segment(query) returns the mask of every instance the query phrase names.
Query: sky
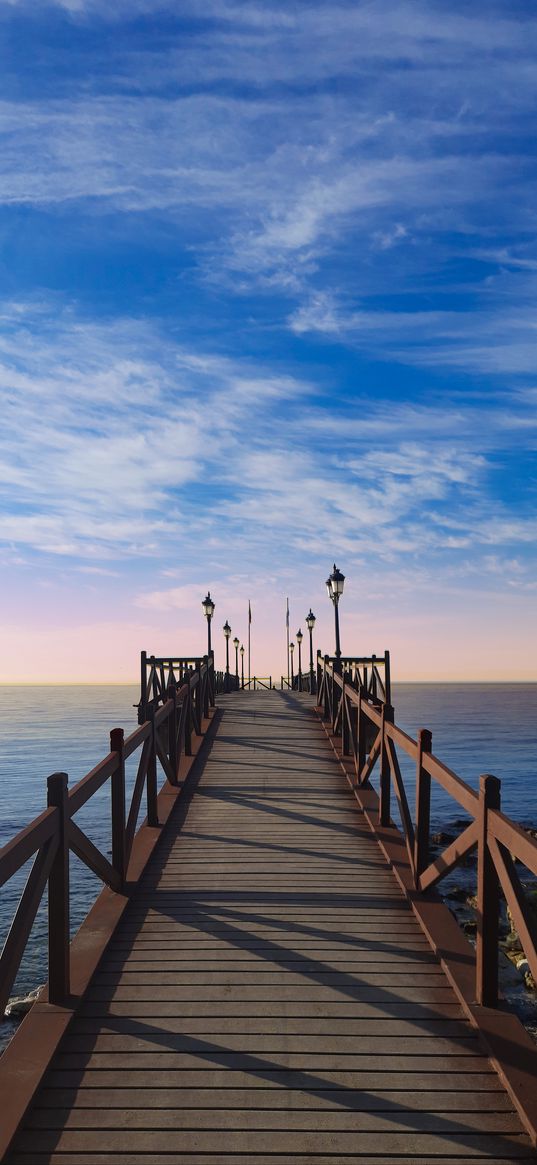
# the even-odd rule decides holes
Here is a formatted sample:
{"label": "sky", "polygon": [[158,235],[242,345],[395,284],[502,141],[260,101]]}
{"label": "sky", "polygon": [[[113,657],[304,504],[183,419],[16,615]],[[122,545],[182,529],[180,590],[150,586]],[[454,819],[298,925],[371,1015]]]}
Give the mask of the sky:
{"label": "sky", "polygon": [[335,561],[347,578],[340,606],[342,649],[346,655],[391,652],[395,680],[536,680],[537,214],[536,182],[537,10],[516,0],[441,3],[430,0],[294,0],[241,3],[223,0],[0,0],[0,463],[3,481],[0,518],[0,681],[136,681],[140,652],[202,655],[207,643],[201,601],[209,588],[216,604],[212,633],[218,667],[224,660],[223,622],[246,642],[248,599],[252,607],[252,674],[286,673],[285,606],[289,596],[291,637],[311,607],[317,617],[313,648],[333,652],[333,612],[324,583]]}

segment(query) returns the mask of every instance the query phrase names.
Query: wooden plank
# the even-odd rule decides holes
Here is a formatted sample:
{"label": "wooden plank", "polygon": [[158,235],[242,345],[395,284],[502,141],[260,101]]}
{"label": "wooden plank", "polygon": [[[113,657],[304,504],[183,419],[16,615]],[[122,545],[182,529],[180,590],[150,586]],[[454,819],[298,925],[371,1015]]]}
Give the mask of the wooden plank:
{"label": "wooden plank", "polygon": [[281,954],[275,953],[273,946],[257,948],[213,950],[202,948],[197,955],[195,949],[167,951],[165,957],[155,958],[155,950],[130,952],[122,962],[117,955],[106,964],[110,973],[116,974],[122,970],[126,972],[172,970],[190,972],[198,968],[205,970],[217,966],[242,973],[261,967],[279,967],[284,966],[298,970],[322,967],[347,972],[357,972],[385,964],[396,969],[431,969],[436,974],[443,974],[432,953],[402,951],[393,953],[381,950],[377,955],[372,951],[360,950],[356,952],[338,951],[319,949],[301,951],[283,949]]}
{"label": "wooden plank", "polygon": [[[312,1156],[295,1153],[291,1158],[286,1154],[274,1153],[250,1153],[248,1159],[254,1165],[341,1165],[342,1159],[341,1155],[334,1156],[330,1153]],[[30,1153],[17,1153],[8,1159],[15,1165],[87,1165],[87,1155],[64,1153],[41,1153],[36,1148]],[[363,1155],[357,1147],[344,1156],[345,1165],[370,1165],[373,1160],[375,1165],[410,1165],[430,1165],[431,1155],[393,1156],[375,1155],[373,1159],[368,1150]],[[177,1160],[180,1165],[237,1165],[240,1160],[235,1153],[231,1155],[221,1152],[204,1154],[202,1158],[198,1153],[181,1153]],[[112,1165],[149,1165],[147,1153],[127,1152],[115,1152]],[[168,1153],[161,1153],[152,1151],[150,1160],[152,1165],[177,1165]],[[512,1165],[517,1158],[486,1154],[487,1165]],[[109,1153],[92,1153],[91,1165],[111,1165],[111,1159]],[[460,1155],[440,1157],[441,1165],[459,1165],[468,1159]]]}
{"label": "wooden plank", "polygon": [[262,1000],[246,1002],[241,999],[233,1001],[220,998],[214,1001],[204,1001],[202,1010],[197,1000],[161,1001],[84,1001],[79,1011],[79,1016],[148,1016],[160,1021],[165,1017],[223,1017],[230,1016],[237,1020],[252,1017],[275,1016],[282,1021],[291,1020],[295,1017],[325,1017],[336,1022],[342,1017],[347,1021],[351,1019],[400,1017],[418,1019],[424,1022],[433,1022],[444,1017],[462,1017],[460,1005],[451,998],[448,1003],[440,1004],[436,1001],[432,1009],[419,1003],[398,1000],[375,1003],[341,999],[331,1000],[324,998],[319,1001],[284,1001],[279,999],[273,1002]]}
{"label": "wooden plank", "polygon": [[[285,1130],[240,1131],[208,1130],[121,1130],[55,1130],[23,1131],[17,1143],[21,1151],[55,1151],[59,1153],[77,1152],[92,1155],[101,1152],[111,1154],[128,1151],[147,1154],[162,1153],[232,1153],[247,1154],[263,1153],[313,1154],[317,1156],[328,1153],[346,1156],[356,1151],[356,1132],[326,1132],[320,1127],[313,1132]],[[535,1158],[527,1137],[520,1134],[484,1134],[454,1130],[451,1126],[446,1132],[430,1133],[411,1130],[387,1132],[363,1132],[360,1137],[361,1156],[404,1154],[412,1160],[418,1151],[431,1159],[444,1157],[458,1149],[465,1161],[489,1156],[499,1151],[510,1155],[513,1160]]]}
{"label": "wooden plank", "polygon": [[162,1109],[218,1108],[233,1109],[282,1109],[291,1110],[312,1109],[316,1111],[346,1109],[365,1112],[403,1112],[422,1111],[435,1113],[452,1112],[512,1112],[511,1102],[503,1091],[487,1091],[461,1090],[445,1091],[370,1089],[358,1090],[333,1088],[301,1090],[291,1088],[223,1088],[217,1091],[211,1088],[185,1087],[142,1088],[133,1086],[109,1088],[42,1088],[39,1100],[40,1108],[36,1112],[49,1108]]}
{"label": "wooden plank", "polygon": [[[321,1122],[323,1132],[343,1133],[347,1132],[407,1133],[411,1122],[412,1132],[435,1133],[454,1119],[437,1111],[405,1110],[399,1105],[387,1111],[367,1111],[345,1108],[334,1111],[323,1109],[320,1123],[317,1109],[258,1110],[253,1108],[199,1109],[196,1105],[191,1108],[147,1108],[145,1104],[141,1107],[111,1108],[107,1106],[81,1109],[59,1108],[35,1109],[27,1125],[28,1129],[41,1130],[69,1129],[76,1130],[123,1130],[127,1132],[153,1130],[188,1131],[194,1128],[201,1131],[242,1131],[248,1133],[255,1130],[282,1132],[308,1131],[318,1129]],[[519,1119],[514,1112],[466,1111],[462,1122],[465,1134],[482,1133],[519,1134]]]}
{"label": "wooden plank", "polygon": [[[160,1051],[136,1052],[136,1061],[144,1072],[168,1069],[191,1071],[205,1070],[212,1061],[234,1070],[253,1068],[268,1075],[281,1069],[303,1071],[317,1070],[322,1072],[342,1070],[347,1071],[359,1070],[365,1064],[370,1072],[390,1070],[405,1073],[423,1071],[432,1072],[452,1071],[483,1072],[487,1062],[485,1057],[471,1054],[427,1055],[393,1054],[393,1041],[386,1054],[376,1054],[366,1051],[363,1056],[356,1054],[302,1053],[280,1052],[276,1061],[272,1052],[270,1060],[264,1060],[261,1054],[224,1050],[211,1041],[205,1041],[205,1049],[200,1046],[202,1041],[197,1039],[198,1053]],[[132,1066],[132,1052],[91,1052],[91,1066],[95,1069],[111,1069],[122,1072]],[[88,1065],[88,1052],[66,1052],[58,1053],[55,1063],[59,1070],[77,1072]]]}
{"label": "wooden plank", "polygon": [[[307,1061],[324,1062],[329,1069],[357,1065],[366,1056],[374,1060],[393,1055],[394,1039],[392,1034],[363,1034],[356,1036],[309,1034],[273,1033],[223,1032],[205,1035],[151,1028],[139,1023],[136,1031],[122,1032],[101,1030],[98,1034],[79,1032],[65,1036],[62,1053],[70,1059],[79,1054],[91,1053],[96,1063],[101,1053],[116,1056],[122,1060],[131,1053],[144,1056],[144,1060],[153,1063],[156,1056],[172,1061],[190,1055],[232,1060],[238,1056],[270,1056],[297,1064]],[[430,1057],[456,1056],[457,1061],[469,1056],[473,1062],[480,1058],[480,1050],[475,1036],[446,1037],[435,1032],[427,1036],[417,1033],[405,1038],[405,1056],[396,1058],[399,1063],[408,1059],[414,1061],[417,1056]]]}
{"label": "wooden plank", "polygon": [[[445,979],[440,968],[434,964],[428,967],[421,967],[419,971],[413,966],[394,969],[392,966],[371,970],[361,967],[356,975],[347,974],[345,970],[329,970],[321,962],[311,963],[312,971],[311,975],[275,964],[265,969],[265,961],[251,968],[240,963],[235,966],[224,963],[220,970],[212,965],[205,969],[200,965],[195,974],[196,983],[200,986],[215,986],[222,989],[245,985],[255,987],[305,985],[312,981],[318,984],[349,985],[353,990],[364,984],[385,987],[411,986],[442,989],[445,985]],[[117,973],[112,971],[97,973],[93,980],[96,986],[120,986],[126,988],[147,986],[158,990],[160,986],[190,987],[194,977],[190,970],[164,970],[125,969]]]}
{"label": "wooden plank", "polygon": [[[148,1088],[148,1080],[153,1091],[171,1087],[205,1089],[212,1092],[233,1088],[250,1089],[304,1089],[335,1088],[355,1091],[377,1089],[428,1091],[481,1091],[504,1094],[497,1075],[484,1058],[481,1062],[481,1068],[474,1072],[466,1060],[463,1069],[446,1067],[444,1071],[434,1072],[420,1063],[397,1070],[389,1061],[379,1070],[363,1065],[361,1069],[323,1070],[322,1078],[316,1078],[297,1069],[265,1068],[262,1072],[253,1065],[248,1069],[214,1067],[207,1063],[203,1071],[188,1071],[179,1068],[165,1069],[154,1069],[148,1078],[146,1066],[140,1062],[135,1068],[131,1057],[130,1065],[122,1070],[121,1081],[124,1087]],[[46,1083],[49,1088],[82,1087],[92,1091],[95,1087],[107,1090],[118,1086],[116,1067],[102,1068],[84,1066],[78,1070],[59,1068],[55,1063],[48,1074]]]}
{"label": "wooden plank", "polygon": [[[426,1031],[427,1035],[454,1038],[468,1038],[468,1024],[460,1019],[400,1019],[395,1017],[369,1018],[358,1019],[354,1017],[337,1018],[332,1015],[312,1017],[301,1015],[294,1019],[282,1013],[270,1016],[241,1016],[240,1036],[237,1036],[237,1016],[167,1016],[151,1017],[150,1031],[154,1024],[160,1035],[167,1033],[220,1035],[230,1032],[236,1037],[277,1033],[282,1038],[320,1035],[331,1036],[339,1042],[343,1039],[375,1035],[382,1036],[417,1036]],[[80,1014],[70,1027],[70,1035],[113,1032],[136,1034],[140,1032],[141,1021],[132,1016],[116,1017],[97,1016],[93,1017]],[[283,1018],[285,1018],[285,1036],[281,1035]]]}
{"label": "wooden plank", "polygon": [[[268,1001],[328,1001],[348,998],[365,1002],[409,1001],[430,1005],[453,1002],[453,991],[446,984],[436,987],[398,985],[397,991],[389,992],[389,985],[362,984],[358,979],[351,983],[341,985],[341,990],[335,985],[307,981],[289,985],[281,975],[280,981],[255,986],[238,981],[234,984],[226,984],[225,998],[254,1001],[261,999]],[[181,1002],[187,1000],[205,1001],[218,1000],[222,997],[222,983],[192,984],[179,988],[174,984],[158,986],[150,983],[145,986],[135,985],[90,985],[85,998],[98,1000],[153,1001]]]}

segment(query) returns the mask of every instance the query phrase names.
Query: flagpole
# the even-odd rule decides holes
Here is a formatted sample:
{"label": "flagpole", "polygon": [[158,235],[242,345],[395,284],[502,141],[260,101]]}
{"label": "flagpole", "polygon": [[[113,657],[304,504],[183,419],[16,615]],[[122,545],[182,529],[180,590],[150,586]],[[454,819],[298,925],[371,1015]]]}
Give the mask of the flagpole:
{"label": "flagpole", "polygon": [[249,599],[248,608],[248,690],[250,690],[251,674],[251,608],[250,601]]}
{"label": "flagpole", "polygon": [[289,600],[287,597],[286,604],[287,602],[286,611],[286,621],[287,643],[287,676],[288,688],[290,685],[290,649],[289,645],[290,641],[289,632]]}

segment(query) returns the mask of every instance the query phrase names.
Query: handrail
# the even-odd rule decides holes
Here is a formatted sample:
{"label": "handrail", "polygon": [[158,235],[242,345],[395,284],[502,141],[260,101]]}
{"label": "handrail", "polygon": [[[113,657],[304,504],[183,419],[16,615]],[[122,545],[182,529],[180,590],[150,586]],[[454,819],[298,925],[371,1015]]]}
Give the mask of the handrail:
{"label": "handrail", "polygon": [[[324,663],[330,663],[335,673],[340,674],[344,671],[346,675],[346,682],[370,696],[373,700],[391,704],[391,681],[390,652],[386,650],[382,656],[373,655],[369,656],[345,656],[335,657],[331,660],[329,656],[324,655]],[[317,650],[317,666],[318,672],[321,665],[321,652]],[[319,673],[317,679],[317,690],[319,690]]]}
{"label": "handrail", "polygon": [[57,813],[55,809],[47,808],[36,819],[23,829],[9,842],[0,851],[0,886],[4,885],[18,870],[56,834],[57,828]]}
{"label": "handrail", "polygon": [[[4,1010],[17,975],[35,917],[48,883],[48,914],[49,958],[48,998],[51,1003],[64,1004],[70,993],[69,892],[69,850],[73,851],[103,883],[118,892],[125,889],[141,803],[145,787],[148,826],[158,826],[158,800],[157,769],[158,763],[169,785],[179,786],[182,757],[192,756],[192,733],[203,735],[203,725],[214,702],[214,665],[212,656],[196,660],[196,668],[183,673],[185,681],[170,680],[166,689],[149,698],[147,687],[145,705],[148,718],[125,739],[123,729],[112,729],[109,753],[68,791],[66,773],[56,773],[48,778],[48,808],[0,849],[0,886],[9,880],[33,857],[34,861],[0,957],[0,1016]],[[108,859],[73,820],[76,813],[109,779],[111,784],[112,861]],[[125,760],[140,749],[140,755],[130,805],[126,806]]]}
{"label": "handrail", "polygon": [[[362,684],[356,680],[356,660],[332,660],[317,653],[317,705],[336,743],[342,760],[348,758],[351,767],[350,780],[354,789],[371,788],[371,777],[376,765],[379,770],[378,810],[379,828],[393,826],[390,811],[391,788],[396,796],[408,860],[416,891],[424,897],[473,850],[477,850],[477,883],[476,999],[479,1004],[494,1007],[498,1002],[498,953],[500,897],[502,891],[513,918],[533,978],[537,981],[537,929],[515,861],[523,864],[532,874],[537,875],[537,840],[500,810],[501,781],[489,774],[481,775],[478,793],[432,753],[432,734],[421,728],[416,741],[395,723],[393,706],[372,690],[371,683]],[[430,854],[430,812],[432,779],[438,783],[470,815],[470,821],[456,838],[432,861]],[[415,762],[415,817],[412,821],[408,798],[397,754],[398,746]]]}
{"label": "handrail", "polygon": [[315,674],[308,671],[303,671],[294,676],[289,680],[283,674],[280,679],[280,690],[292,690],[307,694],[315,694],[316,690],[316,685]]}
{"label": "handrail", "polygon": [[[138,721],[140,725],[151,717],[152,711],[156,710],[166,701],[168,688],[172,685],[180,687],[186,682],[190,682],[192,688],[196,719],[199,720],[200,710],[206,716],[209,706],[214,706],[216,690],[214,663],[214,655],[194,656],[177,656],[157,657],[144,651],[141,654],[141,694],[138,709]],[[196,683],[192,686],[192,680],[199,674],[203,676],[201,688]]]}

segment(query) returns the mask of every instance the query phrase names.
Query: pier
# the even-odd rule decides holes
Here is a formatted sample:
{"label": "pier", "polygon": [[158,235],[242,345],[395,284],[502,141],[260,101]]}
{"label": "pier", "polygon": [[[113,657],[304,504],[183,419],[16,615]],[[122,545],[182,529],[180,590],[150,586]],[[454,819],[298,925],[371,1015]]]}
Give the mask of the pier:
{"label": "pier", "polygon": [[[501,894],[507,901],[536,979],[536,938],[520,875],[523,866],[537,876],[537,841],[501,813],[499,780],[484,774],[477,793],[436,758],[426,729],[414,740],[398,727],[391,697],[388,656],[336,660],[318,654],[313,693],[290,688],[223,691],[210,655],[195,660],[143,658],[139,725],[128,739],[115,728],[108,756],[70,790],[64,773],[49,778],[49,807],[0,852],[0,885],[35,854],[33,867],[0,962],[1,1004],[7,1000],[41,897],[49,887],[49,983],[0,1060],[2,1138],[0,1158],[9,1165],[174,1165],[378,1163],[487,1161],[494,1164],[537,1159],[537,1048],[516,1017],[505,1010],[498,992],[498,920]],[[436,892],[436,885],[473,850],[477,853],[477,939],[475,951]],[[437,780],[469,817],[461,836],[434,859],[429,851],[431,786]],[[99,875],[105,886],[78,934],[69,944],[69,849]],[[111,787],[111,857],[99,853],[73,819],[77,811],[107,781]],[[402,773],[401,752],[415,765],[415,812]],[[136,754],[138,769],[129,805],[126,801],[125,763]]]}

